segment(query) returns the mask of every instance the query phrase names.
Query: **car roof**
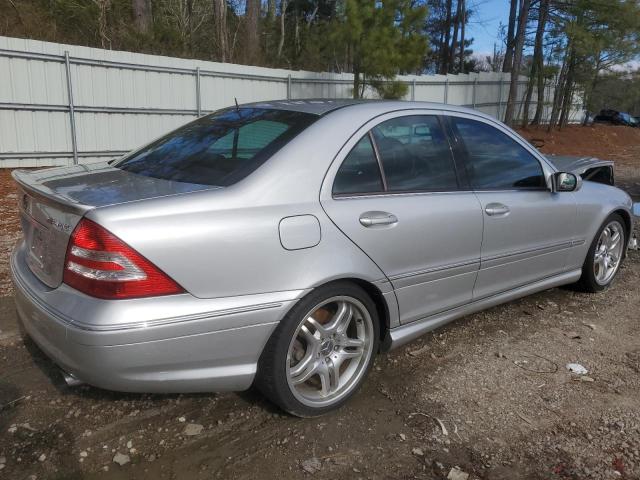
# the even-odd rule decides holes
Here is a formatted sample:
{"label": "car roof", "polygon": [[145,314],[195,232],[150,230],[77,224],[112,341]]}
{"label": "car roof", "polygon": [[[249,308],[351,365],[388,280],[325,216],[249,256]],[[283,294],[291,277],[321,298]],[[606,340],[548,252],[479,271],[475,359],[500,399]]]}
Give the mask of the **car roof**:
{"label": "car roof", "polygon": [[417,108],[470,113],[478,115],[478,111],[464,107],[448,104],[432,102],[407,101],[395,100],[340,99],[302,99],[298,100],[277,100],[262,102],[257,102],[240,105],[242,107],[264,108],[302,112],[322,116],[332,112],[350,107],[364,106],[377,108],[381,111],[388,110],[388,111],[406,109],[412,109]]}

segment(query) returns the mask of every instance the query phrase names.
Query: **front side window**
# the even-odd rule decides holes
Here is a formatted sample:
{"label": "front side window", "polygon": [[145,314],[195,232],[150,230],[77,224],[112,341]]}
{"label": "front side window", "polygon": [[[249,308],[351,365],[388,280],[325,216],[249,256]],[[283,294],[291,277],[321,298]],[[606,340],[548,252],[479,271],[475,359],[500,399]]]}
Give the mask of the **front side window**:
{"label": "front side window", "polygon": [[150,177],[182,182],[219,186],[229,186],[246,177],[267,160],[293,138],[317,119],[315,115],[292,111],[244,107],[227,109],[201,118],[174,131],[145,147],[124,158],[113,166],[126,171]]}
{"label": "front side window", "polygon": [[542,189],[547,187],[543,171],[539,161],[521,145],[507,135],[496,128],[485,123],[458,117],[450,117],[453,128],[458,136],[463,142],[467,155],[467,172],[473,189]]}
{"label": "front side window", "polygon": [[458,186],[456,172],[448,141],[436,116],[416,115],[395,118],[384,122],[374,128],[372,132],[381,161],[389,192],[429,191],[443,191],[456,190]]}

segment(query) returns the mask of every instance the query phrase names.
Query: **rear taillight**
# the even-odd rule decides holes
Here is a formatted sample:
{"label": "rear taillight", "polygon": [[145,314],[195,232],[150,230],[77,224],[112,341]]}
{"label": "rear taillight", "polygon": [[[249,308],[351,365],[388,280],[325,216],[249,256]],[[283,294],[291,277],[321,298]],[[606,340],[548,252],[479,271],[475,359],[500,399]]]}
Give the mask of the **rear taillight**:
{"label": "rear taillight", "polygon": [[180,286],[148,260],[107,230],[91,220],[82,219],[73,232],[66,253],[63,281],[70,286],[86,294],[103,299],[125,299],[175,294],[185,292]]}

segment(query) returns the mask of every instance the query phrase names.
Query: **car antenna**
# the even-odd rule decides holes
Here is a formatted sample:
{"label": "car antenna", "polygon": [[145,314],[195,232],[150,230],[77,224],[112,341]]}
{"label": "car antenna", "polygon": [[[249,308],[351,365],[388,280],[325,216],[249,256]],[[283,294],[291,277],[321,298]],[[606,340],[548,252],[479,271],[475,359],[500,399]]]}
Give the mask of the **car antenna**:
{"label": "car antenna", "polygon": [[234,97],[235,104],[237,113],[239,114],[240,112],[238,102],[236,97]]}

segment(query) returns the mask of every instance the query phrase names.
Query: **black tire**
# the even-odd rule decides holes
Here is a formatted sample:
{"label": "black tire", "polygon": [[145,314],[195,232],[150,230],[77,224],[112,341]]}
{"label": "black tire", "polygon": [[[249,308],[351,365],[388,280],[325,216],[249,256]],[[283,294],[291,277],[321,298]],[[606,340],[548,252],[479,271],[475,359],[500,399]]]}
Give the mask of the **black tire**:
{"label": "black tire", "polygon": [[[282,320],[268,341],[259,360],[255,385],[262,393],[266,397],[285,411],[295,416],[302,417],[313,417],[322,415],[338,408],[350,399],[359,389],[371,368],[379,346],[380,330],[380,325],[376,307],[369,295],[359,285],[346,281],[337,281],[315,289],[297,303]],[[341,296],[351,297],[357,300],[365,307],[373,325],[372,349],[369,355],[366,366],[362,363],[360,379],[351,386],[349,392],[329,405],[320,407],[307,405],[303,403],[294,395],[287,379],[287,357],[290,345],[299,326],[314,307],[329,299]]]}
{"label": "black tire", "polygon": [[[627,239],[629,234],[626,223],[622,217],[618,214],[611,214],[603,223],[597,232],[593,239],[582,267],[582,274],[580,279],[575,285],[577,290],[588,293],[596,293],[606,290],[614,281],[620,269],[621,264],[626,254]],[[616,221],[622,225],[622,231],[624,236],[623,240],[623,246],[622,255],[620,259],[620,264],[617,270],[611,279],[605,284],[601,284],[597,282],[594,270],[594,257],[601,233],[612,221]]]}

